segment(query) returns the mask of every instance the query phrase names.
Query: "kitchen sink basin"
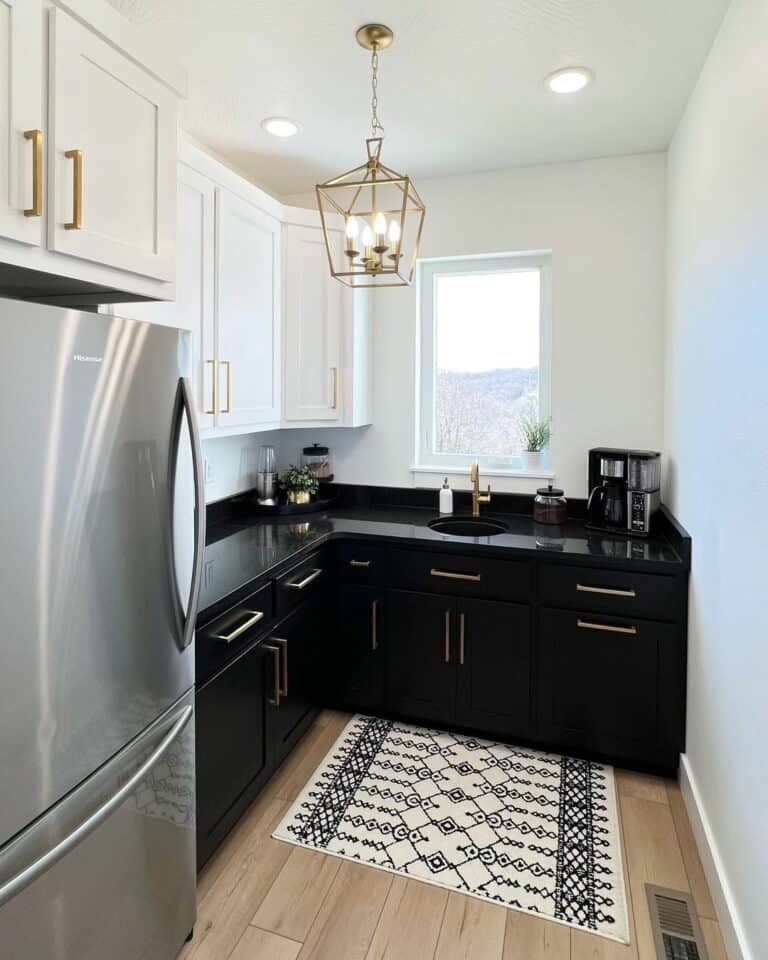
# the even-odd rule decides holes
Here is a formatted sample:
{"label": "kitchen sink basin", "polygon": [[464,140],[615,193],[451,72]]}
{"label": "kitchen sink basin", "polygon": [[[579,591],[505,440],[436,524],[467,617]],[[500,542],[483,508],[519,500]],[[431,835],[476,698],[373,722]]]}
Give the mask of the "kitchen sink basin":
{"label": "kitchen sink basin", "polygon": [[466,516],[464,517],[440,517],[429,522],[428,526],[436,532],[447,535],[463,537],[485,537],[498,535],[508,531],[507,525],[501,521],[489,518]]}

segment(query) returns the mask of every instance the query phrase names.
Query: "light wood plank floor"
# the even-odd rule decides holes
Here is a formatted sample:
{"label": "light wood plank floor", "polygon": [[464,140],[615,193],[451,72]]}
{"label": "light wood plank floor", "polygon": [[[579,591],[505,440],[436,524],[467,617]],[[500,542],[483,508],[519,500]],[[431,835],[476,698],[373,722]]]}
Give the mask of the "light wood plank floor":
{"label": "light wood plank floor", "polygon": [[273,840],[270,835],[340,733],[349,716],[325,710],[198,878],[198,920],[194,938],[181,955],[181,960],[453,960],[655,960],[644,888],[646,882],[689,891],[694,898],[711,960],[727,960],[715,913],[678,786],[674,781],[617,770],[623,848],[632,942],[629,946],[413,880]]}

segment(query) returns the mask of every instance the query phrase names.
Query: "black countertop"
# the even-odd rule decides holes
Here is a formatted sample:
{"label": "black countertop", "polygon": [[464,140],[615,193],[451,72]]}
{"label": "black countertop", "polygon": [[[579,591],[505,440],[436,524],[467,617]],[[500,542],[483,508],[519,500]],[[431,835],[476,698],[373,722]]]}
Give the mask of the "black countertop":
{"label": "black countertop", "polygon": [[537,525],[531,517],[488,512],[487,516],[496,516],[508,525],[509,532],[491,537],[455,537],[437,533],[426,525],[437,516],[436,511],[408,506],[356,506],[332,509],[326,512],[299,516],[271,517],[230,514],[209,519],[203,581],[198,610],[203,612],[250,583],[332,538],[380,538],[392,543],[402,542],[457,553],[476,552],[499,555],[524,553],[540,557],[551,556],[583,562],[590,559],[604,563],[636,566],[663,572],[687,571],[688,560],[680,544],[686,536],[668,514],[659,518],[659,533],[646,539],[589,530],[582,520],[570,520],[562,526]]}

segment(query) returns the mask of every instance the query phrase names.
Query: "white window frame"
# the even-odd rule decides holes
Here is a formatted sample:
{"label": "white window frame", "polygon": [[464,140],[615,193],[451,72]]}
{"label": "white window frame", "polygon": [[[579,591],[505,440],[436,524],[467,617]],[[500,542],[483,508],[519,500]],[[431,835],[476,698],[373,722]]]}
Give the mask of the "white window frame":
{"label": "white window frame", "polygon": [[417,379],[417,416],[414,472],[431,473],[465,473],[476,458],[485,474],[505,476],[554,476],[550,470],[527,471],[523,469],[520,454],[507,456],[443,454],[431,450],[434,431],[436,365],[435,342],[435,297],[436,279],[440,276],[538,270],[540,275],[539,360],[539,409],[543,417],[551,416],[551,254],[546,253],[501,254],[419,260],[417,275],[417,294],[419,353],[419,375]]}

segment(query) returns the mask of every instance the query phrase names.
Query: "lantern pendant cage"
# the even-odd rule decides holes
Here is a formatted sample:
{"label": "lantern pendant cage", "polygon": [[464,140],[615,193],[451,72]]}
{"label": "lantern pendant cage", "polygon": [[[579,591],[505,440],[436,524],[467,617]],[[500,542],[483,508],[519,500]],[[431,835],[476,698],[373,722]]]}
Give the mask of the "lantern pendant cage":
{"label": "lantern pendant cage", "polygon": [[[366,139],[366,160],[356,167],[315,187],[331,275],[350,287],[405,286],[412,282],[424,222],[425,208],[410,178],[384,165],[380,160],[384,131],[377,114],[378,51],[389,46],[393,38],[392,30],[380,24],[368,24],[358,30],[356,36],[359,44],[371,51],[372,91],[372,136]],[[343,227],[343,233],[336,228],[337,223]]]}

